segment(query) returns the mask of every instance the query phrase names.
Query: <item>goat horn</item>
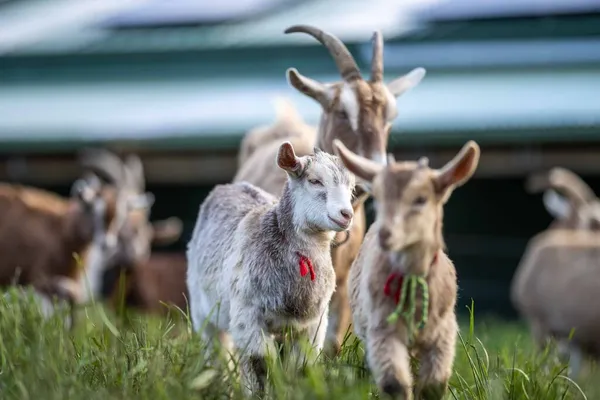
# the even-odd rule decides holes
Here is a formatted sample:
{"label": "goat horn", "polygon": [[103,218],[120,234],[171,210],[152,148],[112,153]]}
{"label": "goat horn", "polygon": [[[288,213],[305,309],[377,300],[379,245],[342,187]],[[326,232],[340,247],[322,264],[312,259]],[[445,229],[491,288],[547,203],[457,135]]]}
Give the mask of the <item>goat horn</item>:
{"label": "goat horn", "polygon": [[344,81],[352,81],[360,79],[360,70],[355,60],[345,45],[336,37],[315,27],[307,25],[295,25],[288,28],[284,31],[285,34],[294,33],[305,33],[311,35],[328,49],[335,62]]}
{"label": "goat horn", "polygon": [[584,204],[595,199],[596,196],[592,189],[578,176],[573,172],[561,167],[556,167],[551,169],[548,173],[540,174],[541,173],[533,174],[527,179],[526,188],[530,193],[534,193],[544,191],[551,188],[555,189],[562,193],[572,200],[582,204]]}
{"label": "goat horn", "polygon": [[145,181],[144,170],[142,162],[139,156],[132,154],[127,157],[125,162],[127,181],[127,185],[132,188],[136,189],[140,193],[144,193],[145,189]]}
{"label": "goat horn", "polygon": [[120,158],[115,154],[107,150],[98,148],[86,148],[81,151],[79,158],[80,163],[84,168],[88,169],[119,187],[124,184],[123,164]]}
{"label": "goat horn", "polygon": [[596,196],[592,189],[577,175],[571,171],[560,167],[556,167],[551,169],[548,175],[549,184],[560,190],[561,189],[570,197],[584,204],[594,200]]}
{"label": "goat horn", "polygon": [[383,39],[381,34],[379,31],[375,31],[372,38],[372,44],[373,48],[372,52],[371,71],[371,82],[379,82],[383,81],[383,72],[384,68],[383,61]]}

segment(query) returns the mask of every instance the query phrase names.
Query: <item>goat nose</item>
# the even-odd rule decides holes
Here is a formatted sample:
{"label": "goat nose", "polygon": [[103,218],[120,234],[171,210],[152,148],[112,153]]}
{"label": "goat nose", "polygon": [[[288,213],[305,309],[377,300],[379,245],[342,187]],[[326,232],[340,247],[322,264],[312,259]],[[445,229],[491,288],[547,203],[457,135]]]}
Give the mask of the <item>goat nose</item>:
{"label": "goat nose", "polygon": [[388,242],[391,236],[391,233],[389,229],[385,228],[381,228],[379,231],[379,239],[380,245],[383,249],[387,249],[388,247]]}
{"label": "goat nose", "polygon": [[343,209],[339,211],[341,215],[345,220],[350,220],[353,216],[353,210],[349,209]]}

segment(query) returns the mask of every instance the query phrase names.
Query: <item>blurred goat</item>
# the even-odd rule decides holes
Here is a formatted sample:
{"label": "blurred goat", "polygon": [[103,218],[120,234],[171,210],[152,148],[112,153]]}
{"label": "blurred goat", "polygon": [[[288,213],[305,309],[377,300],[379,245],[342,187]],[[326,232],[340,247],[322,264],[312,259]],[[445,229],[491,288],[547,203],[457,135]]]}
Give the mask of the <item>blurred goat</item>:
{"label": "blurred goat", "polygon": [[[575,376],[579,373],[583,354],[588,353],[596,358],[600,357],[600,311],[591,300],[600,289],[600,202],[590,187],[572,172],[562,168],[554,168],[546,175],[535,175],[527,182],[527,190],[534,193],[545,189],[544,202],[547,209],[556,219],[547,230],[538,234],[531,239],[515,272],[511,286],[511,299],[515,307],[528,322],[534,339],[541,348],[550,338],[558,339],[559,351],[564,357],[568,352],[570,359],[570,375]],[[575,333],[569,341],[572,328]]]}
{"label": "blurred goat", "polygon": [[[306,124],[298,113],[293,104],[288,98],[278,97],[274,99],[276,114],[275,123],[254,128],[247,132],[241,142],[238,157],[238,171],[233,181],[247,181],[257,174],[264,178],[274,179],[279,178],[277,182],[265,183],[265,187],[282,188],[286,180],[286,173],[273,173],[271,165],[267,165],[263,159],[265,155],[276,154],[281,143],[286,140],[291,142],[295,149],[302,150],[306,153],[310,153],[313,149],[316,137],[316,130],[313,126]],[[271,146],[275,146],[273,151],[266,150]]]}
{"label": "blurred goat", "polygon": [[600,226],[596,226],[596,219],[592,215],[600,215],[600,204],[593,190],[578,176],[565,168],[555,167],[546,173],[534,174],[530,176],[526,183],[526,190],[530,193],[536,193],[544,191],[543,201],[547,210],[555,219],[549,228],[580,229],[586,229],[599,230]]}
{"label": "blurred goat", "polygon": [[[129,265],[113,260],[104,275],[102,294],[113,308],[119,308],[123,300],[123,306],[155,314],[164,314],[169,310],[163,303],[173,305],[184,311],[187,311],[187,292],[186,281],[187,261],[184,253],[159,252],[153,251],[147,261]],[[153,244],[166,245],[178,239],[181,233],[181,222],[175,218],[153,223],[155,235]]]}
{"label": "blurred goat", "polygon": [[[130,155],[123,161],[111,152],[103,152],[88,162],[87,166],[105,179],[108,187],[114,186],[126,195],[129,200],[121,203],[117,231],[117,245],[105,265],[101,285],[102,294],[114,306],[120,294],[124,294],[125,306],[135,307],[144,311],[157,312],[159,308],[166,309],[159,303],[173,300],[185,310],[185,267],[184,256],[161,254],[151,255],[151,245],[168,245],[181,237],[182,223],[180,219],[173,217],[161,221],[149,222],[149,215],[155,199],[153,194],[145,191],[145,179],[143,166],[138,156]],[[121,287],[125,289],[124,293],[118,292]]]}
{"label": "blurred goat", "polygon": [[[311,26],[299,25],[288,28],[285,33],[305,33],[313,37],[326,47],[333,58],[342,78],[341,82],[323,83],[302,75],[294,68],[287,69],[287,77],[291,86],[320,104],[322,111],[316,137],[306,125],[297,118],[280,117],[273,127],[271,133],[261,134],[277,138],[279,126],[295,126],[300,134],[286,140],[292,142],[298,155],[302,156],[310,154],[314,146],[333,155],[333,139],[340,139],[351,151],[385,165],[388,137],[393,121],[397,117],[396,98],[418,84],[425,75],[424,68],[418,68],[386,84],[383,80],[383,40],[379,31],[373,34],[373,50],[370,80],[364,80],[356,63],[348,49],[336,36]],[[348,270],[357,254],[365,232],[366,221],[363,202],[368,197],[358,184],[354,203],[354,221],[349,237],[346,232],[337,234],[334,242],[343,243],[331,252],[336,273],[336,290],[331,301],[328,340],[337,350],[350,326],[351,318],[346,288]],[[255,159],[246,161],[240,168],[233,182],[247,181],[277,196],[281,195],[286,178],[285,172],[275,169],[272,162],[283,139],[279,138],[255,151]],[[240,155],[241,162],[249,151],[242,149]],[[292,115],[289,110],[278,115]],[[255,144],[259,140],[247,139]],[[247,135],[261,136],[251,132]]]}
{"label": "blurred goat", "polygon": [[[131,197],[128,185],[104,186],[96,175],[87,173],[86,178],[75,182],[72,188],[72,197],[67,199],[43,190],[19,185],[0,184],[0,242],[4,249],[0,267],[0,285],[31,285],[42,297],[42,308],[51,311],[50,298],[56,295],[72,304],[85,302],[100,293],[102,276],[108,259],[113,256],[117,248],[136,247],[137,235],[121,235],[121,228],[125,210],[133,204],[137,207],[147,207]],[[106,159],[111,157],[110,153],[99,150],[89,150],[83,153],[80,160],[84,167],[89,169],[101,160],[108,165]],[[83,262],[81,268],[73,254],[78,254]],[[122,165],[118,164],[110,167],[117,170]]]}

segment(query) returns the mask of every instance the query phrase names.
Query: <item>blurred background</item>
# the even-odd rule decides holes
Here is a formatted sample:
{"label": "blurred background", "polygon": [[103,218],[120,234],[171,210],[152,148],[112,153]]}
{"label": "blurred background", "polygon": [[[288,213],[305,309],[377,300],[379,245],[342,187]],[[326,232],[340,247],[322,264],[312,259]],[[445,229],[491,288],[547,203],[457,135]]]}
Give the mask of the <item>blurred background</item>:
{"label": "blurred background", "polygon": [[459,275],[459,313],[474,299],[477,311],[509,317],[516,316],[508,297],[510,280],[530,236],[546,228],[551,220],[540,198],[524,192],[524,178],[530,173],[559,165],[574,170],[600,193],[600,0],[403,0],[399,1],[307,0],[0,0],[0,179],[49,189],[65,195],[80,172],[75,153],[86,146],[103,146],[119,152],[137,152],[144,162],[148,189],[156,195],[152,218],[159,219],[176,215],[184,221],[184,235],[168,250],[183,251],[192,231],[200,202],[214,185],[232,180],[239,143],[246,130],[274,120],[273,96],[289,96],[307,121],[316,125],[321,107],[287,85],[284,70],[293,66],[306,75],[322,81],[338,80],[337,70],[326,49],[307,35],[283,35],[283,29],[294,24],[310,24],[331,32],[345,42],[363,70],[369,69],[372,31],[380,28],[385,40],[385,77],[389,80],[422,65],[428,73],[421,84],[398,100],[399,113],[388,148],[399,159],[413,159],[426,154],[435,168],[448,161],[469,138],[482,146],[482,157],[475,179],[455,193],[445,209],[445,238]]}

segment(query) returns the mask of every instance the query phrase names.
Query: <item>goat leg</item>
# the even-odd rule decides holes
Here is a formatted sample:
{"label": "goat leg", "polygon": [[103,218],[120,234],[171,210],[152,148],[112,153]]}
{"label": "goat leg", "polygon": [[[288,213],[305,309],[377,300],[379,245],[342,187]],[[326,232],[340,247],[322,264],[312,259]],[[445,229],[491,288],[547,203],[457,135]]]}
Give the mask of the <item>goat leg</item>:
{"label": "goat leg", "polygon": [[369,367],[372,372],[379,390],[392,398],[397,399],[409,400],[413,398],[412,389],[412,378],[410,366],[410,358],[408,350],[394,331],[394,327],[390,325],[384,320],[382,324],[369,327],[366,340],[368,363]]}
{"label": "goat leg", "polygon": [[419,352],[420,363],[419,374],[415,391],[415,398],[430,400],[437,400],[442,399],[447,389],[448,383],[452,373],[452,369],[455,356],[455,345],[458,328],[455,318],[440,322],[445,326],[440,331],[434,342],[423,347]]}
{"label": "goat leg", "polygon": [[242,307],[238,307],[233,301],[231,307],[232,312],[230,323],[230,328],[231,336],[236,347],[239,351],[240,370],[242,377],[242,388],[248,395],[253,394],[263,398],[265,391],[267,371],[267,362],[266,358],[269,353],[274,357],[276,353],[275,345],[271,336],[261,323],[264,319],[260,312],[254,309],[249,312]]}

